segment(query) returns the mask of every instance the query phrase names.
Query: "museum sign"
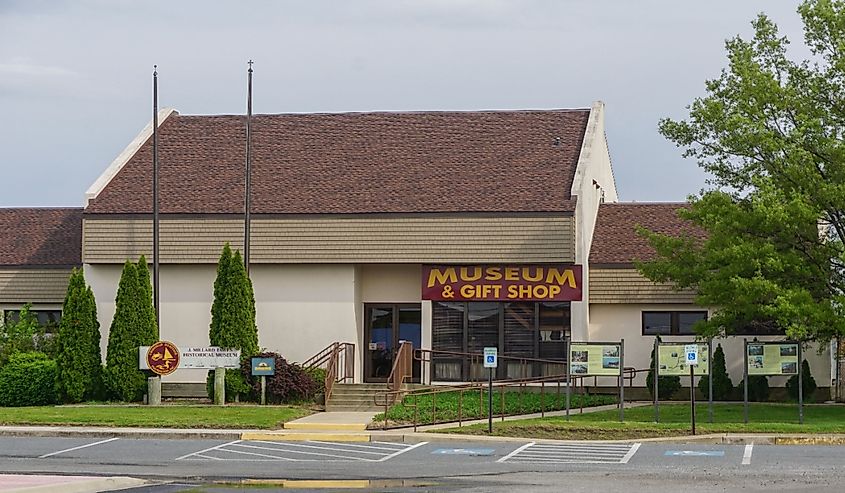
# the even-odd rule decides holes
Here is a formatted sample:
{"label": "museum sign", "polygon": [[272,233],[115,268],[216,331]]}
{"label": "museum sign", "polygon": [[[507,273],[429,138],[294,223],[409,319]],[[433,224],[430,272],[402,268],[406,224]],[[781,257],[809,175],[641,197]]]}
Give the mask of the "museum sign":
{"label": "museum sign", "polygon": [[578,265],[531,264],[531,265],[424,265],[422,271],[422,299],[440,301],[582,301],[582,267]]}

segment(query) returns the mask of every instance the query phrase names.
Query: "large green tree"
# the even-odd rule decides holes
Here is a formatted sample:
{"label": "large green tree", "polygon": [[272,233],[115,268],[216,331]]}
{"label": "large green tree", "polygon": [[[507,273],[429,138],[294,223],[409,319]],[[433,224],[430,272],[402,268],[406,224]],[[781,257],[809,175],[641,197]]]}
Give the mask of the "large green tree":
{"label": "large green tree", "polygon": [[115,301],[115,314],[110,328],[104,377],[104,383],[110,397],[118,400],[129,401],[137,401],[141,399],[146,388],[146,373],[138,369],[139,347],[153,344],[157,339],[157,333],[154,322],[150,320],[147,299],[150,290],[140,284],[142,279],[149,279],[149,274],[139,273],[139,269],[146,269],[146,265],[135,265],[127,260],[123,269]]}
{"label": "large green tree", "polygon": [[708,336],[749,327],[770,331],[783,331],[793,338],[826,340],[844,332],[842,312],[845,283],[845,141],[845,2],[833,0],[806,0],[797,8],[805,27],[805,45],[812,59],[795,61],[787,55],[788,40],[779,34],[776,25],[763,13],[753,21],[754,35],[750,41],[737,37],[726,42],[728,65],[716,79],[706,82],[706,95],[692,102],[686,121],[661,120],[659,130],[712,176],[710,189],[690,199],[692,207],[679,211],[680,216],[703,229],[705,237],[671,237],[643,231],[659,254],[659,259],[639,266],[645,275],[655,281],[671,281],[679,287],[696,289],[698,304],[717,307],[716,315],[698,328]]}
{"label": "large green tree", "polygon": [[[237,250],[233,255],[229,243],[225,244],[218,262],[217,276],[214,285],[214,298],[211,310],[212,319],[210,324],[209,339],[211,345],[233,349],[240,349],[243,359],[259,353],[255,305],[252,283],[246,272],[242,257]],[[226,390],[229,397],[249,392],[250,389],[239,370],[229,370],[226,374]]]}
{"label": "large green tree", "polygon": [[85,399],[91,399],[99,396],[102,364],[101,360],[99,323],[96,314],[96,304],[92,290],[86,284],[82,269],[74,269],[70,277],[57,338],[58,351],[57,358],[57,377],[56,386],[59,399],[65,402],[79,402]]}

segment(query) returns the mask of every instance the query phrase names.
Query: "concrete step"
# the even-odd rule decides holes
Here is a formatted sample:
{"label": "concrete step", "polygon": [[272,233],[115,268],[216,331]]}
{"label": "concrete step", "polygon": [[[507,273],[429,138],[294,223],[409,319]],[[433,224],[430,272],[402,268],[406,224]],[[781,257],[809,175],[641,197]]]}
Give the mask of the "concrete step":
{"label": "concrete step", "polygon": [[370,402],[352,403],[340,403],[334,404],[330,403],[326,405],[326,412],[379,412],[384,410],[384,406],[376,406],[371,400]]}

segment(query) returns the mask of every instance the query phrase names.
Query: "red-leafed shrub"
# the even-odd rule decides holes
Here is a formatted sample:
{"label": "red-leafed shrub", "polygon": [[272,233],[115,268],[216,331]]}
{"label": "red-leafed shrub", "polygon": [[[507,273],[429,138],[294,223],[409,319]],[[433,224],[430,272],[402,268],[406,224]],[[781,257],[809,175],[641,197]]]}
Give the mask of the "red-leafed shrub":
{"label": "red-leafed shrub", "polygon": [[[275,358],[275,372],[273,376],[266,376],[267,382],[266,398],[268,403],[276,404],[300,401],[313,398],[319,388],[318,384],[312,376],[300,366],[289,362],[278,353],[270,352],[263,352],[253,357]],[[261,388],[261,376],[251,376],[251,358],[244,358],[241,369],[252,390],[253,396],[260,396]]]}

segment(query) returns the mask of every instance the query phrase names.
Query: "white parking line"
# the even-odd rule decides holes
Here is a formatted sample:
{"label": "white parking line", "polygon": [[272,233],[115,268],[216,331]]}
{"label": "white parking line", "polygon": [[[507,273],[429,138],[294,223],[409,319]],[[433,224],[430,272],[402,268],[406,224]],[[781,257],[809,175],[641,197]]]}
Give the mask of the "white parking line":
{"label": "white parking line", "polygon": [[[308,445],[292,442],[285,442],[284,445],[287,446],[311,449],[320,450],[326,450],[336,452],[349,452],[359,454],[365,454],[382,456],[384,452],[376,452],[365,450],[352,450],[327,446]],[[253,442],[268,445],[280,445],[280,443],[278,442],[263,441],[257,440]],[[284,450],[280,448],[271,447],[264,449],[268,450]],[[237,446],[247,446],[242,443]],[[321,443],[320,441],[315,443]]]}
{"label": "white parking line", "polygon": [[[231,449],[218,449],[222,452],[227,452],[237,454],[255,456],[263,457],[275,460],[292,461],[297,461],[296,459],[292,459],[273,455],[257,453]],[[262,449],[264,448],[258,447],[251,447],[253,448]],[[238,446],[243,446],[242,444]]]}
{"label": "white parking line", "polygon": [[76,447],[66,449],[50,453],[37,457],[39,458],[45,458],[57,455],[64,453],[82,449],[94,446],[105,443],[111,442],[120,439],[116,437],[88,444]]}
{"label": "white parking line", "polygon": [[628,463],[628,462],[633,456],[641,446],[641,443],[635,443],[628,452],[623,458],[620,462],[624,464]]}
{"label": "white parking line", "polygon": [[424,445],[429,442],[421,442],[414,445],[398,451],[394,453],[384,457],[378,460],[378,462],[383,462],[402,454],[416,448]]}
{"label": "white parking line", "polygon": [[753,443],[745,446],[745,449],[742,461],[742,465],[749,465],[751,461],[753,447]]}
{"label": "white parking line", "polygon": [[[371,461],[374,459],[369,459],[356,457],[352,457],[345,455],[330,454],[326,453],[310,452],[302,450],[281,448],[282,447],[263,447],[242,443],[238,443],[236,447],[251,448],[269,451],[290,453],[300,455],[304,455],[326,457],[336,458],[350,460],[367,461]],[[302,447],[304,446],[292,443],[285,443],[286,446],[295,446]],[[228,449],[222,449],[225,451],[233,451]],[[321,447],[313,447],[317,449]],[[335,449],[327,449],[331,451]],[[279,457],[281,459],[285,458]]]}
{"label": "white parking line", "polygon": [[235,440],[230,442],[218,445],[219,446],[212,447],[196,452],[184,455],[175,459],[175,461],[181,460],[192,456],[197,455],[198,456],[207,452],[215,450],[231,445],[241,442],[241,440]]}
{"label": "white parking line", "polygon": [[514,456],[520,452],[535,444],[535,442],[530,442],[516,449],[507,455],[496,461],[499,462],[504,462],[508,459]]}
{"label": "white parking line", "polygon": [[[396,446],[390,447],[382,447],[369,445],[365,445],[356,443],[334,442],[316,441],[311,440],[306,442],[307,443],[330,445],[334,446],[345,447],[350,447],[353,451],[357,448],[369,449],[374,450],[393,451],[400,450],[405,448],[405,444],[391,444]],[[379,443],[386,444],[381,442],[368,442],[371,443]]]}

